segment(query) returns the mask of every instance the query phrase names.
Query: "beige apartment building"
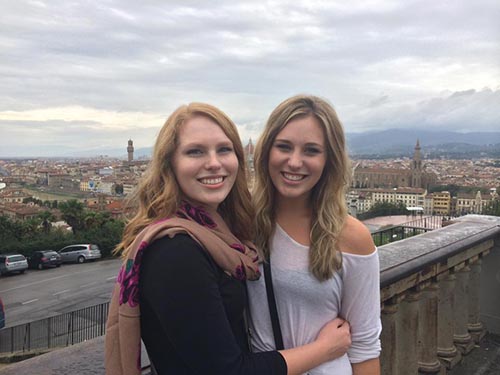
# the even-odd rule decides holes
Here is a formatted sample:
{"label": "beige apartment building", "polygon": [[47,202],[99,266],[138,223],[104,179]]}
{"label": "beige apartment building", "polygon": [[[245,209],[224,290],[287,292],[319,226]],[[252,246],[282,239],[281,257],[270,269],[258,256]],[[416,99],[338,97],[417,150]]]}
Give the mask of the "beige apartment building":
{"label": "beige apartment building", "polygon": [[372,198],[373,203],[382,202],[395,203],[393,204],[402,203],[407,207],[423,207],[424,203],[424,198],[427,193],[426,189],[421,188],[399,187],[398,188],[388,189],[367,189],[363,191],[371,192]]}
{"label": "beige apartment building", "polygon": [[489,195],[483,196],[479,190],[475,194],[471,193],[470,194],[464,193],[458,193],[456,200],[456,214],[461,215],[470,213],[477,214],[481,214],[486,207],[489,206],[493,199],[497,199],[496,189],[492,189]]}
{"label": "beige apartment building", "polygon": [[429,194],[427,194],[424,199],[424,207],[423,205],[425,215],[432,215],[433,213],[433,194],[431,193]]}
{"label": "beige apartment building", "polygon": [[18,220],[22,221],[36,217],[39,213],[46,210],[42,208],[33,204],[33,203],[29,204],[17,203],[0,203],[0,215],[6,216],[12,220]]}
{"label": "beige apartment building", "polygon": [[450,215],[451,207],[451,201],[452,201],[450,192],[446,191],[436,192],[432,194],[432,198],[433,214],[436,215]]}
{"label": "beige apartment building", "polygon": [[458,214],[475,213],[481,213],[482,209],[481,202],[482,201],[481,196],[481,192],[478,190],[476,194],[458,193],[456,201],[456,211]]}
{"label": "beige apartment building", "polygon": [[360,189],[352,190],[348,193],[347,198],[350,206],[355,206],[358,213],[362,213],[368,211],[375,203],[386,202],[395,204],[402,203],[407,207],[424,207],[425,198],[427,194],[427,190],[422,188],[398,187],[400,188],[382,189]]}
{"label": "beige apartment building", "polygon": [[24,199],[29,198],[32,196],[26,193],[21,189],[4,189],[0,194],[0,202],[7,203],[22,203]]}

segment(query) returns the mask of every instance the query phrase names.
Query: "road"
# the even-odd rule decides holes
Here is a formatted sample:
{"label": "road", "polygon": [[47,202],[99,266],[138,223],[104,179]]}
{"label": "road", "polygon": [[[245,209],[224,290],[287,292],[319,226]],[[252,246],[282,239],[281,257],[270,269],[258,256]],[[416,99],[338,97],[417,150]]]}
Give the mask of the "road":
{"label": "road", "polygon": [[12,326],[68,312],[109,301],[114,283],[121,263],[121,259],[112,259],[80,264],[64,264],[60,267],[41,270],[28,270],[23,274],[8,275],[0,277],[0,294],[6,310],[6,327]]}

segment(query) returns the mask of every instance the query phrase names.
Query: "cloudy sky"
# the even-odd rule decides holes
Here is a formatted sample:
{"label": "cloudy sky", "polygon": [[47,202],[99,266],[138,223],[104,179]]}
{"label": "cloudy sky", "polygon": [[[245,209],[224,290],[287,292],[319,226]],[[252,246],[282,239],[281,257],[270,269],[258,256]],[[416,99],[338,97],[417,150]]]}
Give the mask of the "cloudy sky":
{"label": "cloudy sky", "polygon": [[282,100],[297,93],[311,93],[328,99],[335,107],[348,132],[360,132],[380,129],[420,127],[428,129],[466,131],[499,131],[500,125],[500,2],[496,0],[347,1],[343,0],[299,1],[223,0],[219,1],[163,0],[154,1],[116,0],[1,0],[0,5],[0,156],[38,156],[100,154],[126,148],[127,140],[132,137],[136,148],[150,147],[165,118],[179,105],[193,101],[208,102],[221,108],[237,123],[243,140],[257,138],[271,110]]}

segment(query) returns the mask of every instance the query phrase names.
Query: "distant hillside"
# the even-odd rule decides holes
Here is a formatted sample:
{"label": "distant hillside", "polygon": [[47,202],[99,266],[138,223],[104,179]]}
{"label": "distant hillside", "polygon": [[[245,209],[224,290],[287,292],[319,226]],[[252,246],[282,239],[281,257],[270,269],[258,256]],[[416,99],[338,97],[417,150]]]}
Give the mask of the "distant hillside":
{"label": "distant hillside", "polygon": [[[124,152],[123,148],[119,148],[115,149],[103,149],[83,150],[78,152],[77,154],[73,153],[67,153],[59,156],[68,157],[86,157],[90,156],[93,157],[99,155],[104,155],[110,157],[120,158],[121,159],[126,160],[128,156],[126,152]],[[146,158],[150,158],[152,154],[152,146],[147,148],[139,148],[134,150],[134,159],[136,160],[144,157]]]}
{"label": "distant hillside", "polygon": [[[488,132],[462,133],[442,131],[433,131],[413,129],[408,130],[398,129],[358,133],[347,133],[347,143],[350,155],[361,157],[366,156],[374,157],[399,156],[412,156],[417,139],[419,139],[423,154],[428,158],[442,156],[452,158],[486,156],[500,158],[500,132]],[[75,157],[104,155],[126,159],[127,155],[123,147],[114,149],[103,149],[83,150],[76,153],[58,155],[65,157]],[[151,158],[153,147],[135,148],[134,159]]]}
{"label": "distant hillside", "polygon": [[347,143],[351,155],[408,155],[412,154],[418,138],[423,152],[429,154],[441,153],[464,154],[474,153],[479,155],[485,153],[491,156],[500,155],[500,132],[476,133],[462,133],[439,131],[432,131],[413,129],[409,130],[398,129],[361,133],[347,133]]}

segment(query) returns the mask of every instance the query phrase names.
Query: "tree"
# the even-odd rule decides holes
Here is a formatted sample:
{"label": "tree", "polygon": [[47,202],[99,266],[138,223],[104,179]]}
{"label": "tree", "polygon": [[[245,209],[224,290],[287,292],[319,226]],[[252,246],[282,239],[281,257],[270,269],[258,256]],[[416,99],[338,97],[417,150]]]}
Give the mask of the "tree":
{"label": "tree", "polygon": [[406,207],[401,201],[396,204],[387,202],[376,202],[371,208],[370,210],[365,213],[358,215],[358,219],[364,220],[375,217],[383,216],[400,215],[407,215],[409,212]]}
{"label": "tree", "polygon": [[76,209],[76,217],[80,211],[89,228],[82,227],[76,234],[61,228],[52,228],[47,231],[43,225],[43,220],[52,221],[54,216],[49,211],[40,213],[37,217],[23,221],[13,220],[6,216],[0,216],[0,253],[17,252],[29,257],[35,250],[48,249],[52,249],[57,250],[74,243],[93,243],[98,244],[101,249],[103,257],[109,256],[111,252],[121,240],[125,223],[121,220],[112,218],[109,213],[96,213],[89,211],[84,211],[82,203],[75,205],[71,203],[68,205]]}
{"label": "tree", "polygon": [[483,214],[488,215],[496,216],[500,216],[500,201],[499,199],[495,199],[497,200],[494,200],[484,209]]}
{"label": "tree", "polygon": [[123,194],[123,184],[116,184],[114,188],[115,192],[115,194],[119,195]]}
{"label": "tree", "polygon": [[15,239],[14,233],[13,222],[6,216],[0,216],[0,243],[2,243],[2,246],[7,242],[11,240]]}
{"label": "tree", "polygon": [[41,206],[43,205],[43,201],[39,199],[37,199],[33,197],[28,197],[23,199],[22,203],[26,204],[31,203],[33,203],[39,206]]}
{"label": "tree", "polygon": [[21,243],[26,239],[31,239],[35,237],[37,226],[33,219],[31,219],[25,222],[22,221],[12,220],[6,216],[0,216],[0,245],[1,243],[0,252],[3,253],[13,251],[17,251],[19,248]]}
{"label": "tree", "polygon": [[122,239],[123,231],[125,225],[123,221],[110,218],[102,226],[95,226],[79,233],[79,234],[75,236],[75,241],[83,243],[94,243],[98,245],[101,250],[103,257],[109,256],[113,250]]}
{"label": "tree", "polygon": [[84,229],[84,208],[83,203],[79,202],[76,200],[67,200],[69,201],[62,202],[57,205],[62,214],[62,218],[71,226],[74,234]]}
{"label": "tree", "polygon": [[110,220],[111,215],[107,212],[86,211],[84,214],[84,226],[86,230],[102,227],[106,222]]}
{"label": "tree", "polygon": [[41,223],[39,219],[36,217],[32,217],[34,218],[29,218],[23,221],[22,223],[25,231],[24,236],[28,238],[32,238],[36,237],[38,231]]}
{"label": "tree", "polygon": [[43,211],[38,214],[37,217],[39,219],[43,229],[43,232],[47,234],[48,233],[50,232],[52,226],[51,222],[55,222],[55,217],[53,213],[49,211]]}

